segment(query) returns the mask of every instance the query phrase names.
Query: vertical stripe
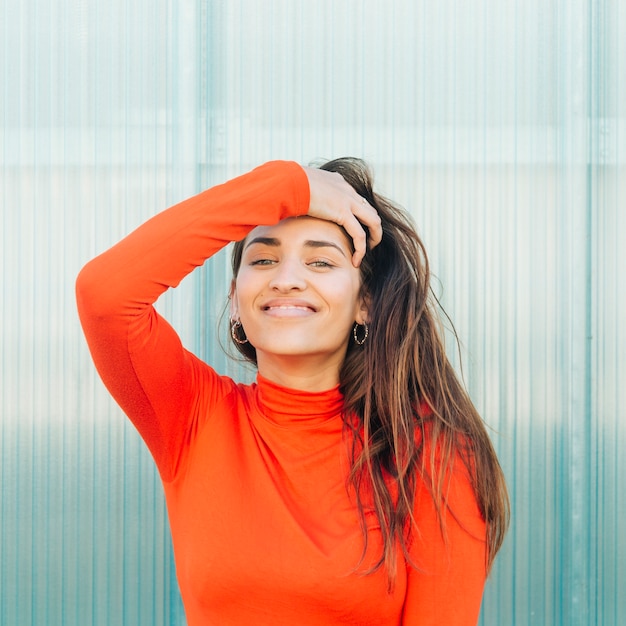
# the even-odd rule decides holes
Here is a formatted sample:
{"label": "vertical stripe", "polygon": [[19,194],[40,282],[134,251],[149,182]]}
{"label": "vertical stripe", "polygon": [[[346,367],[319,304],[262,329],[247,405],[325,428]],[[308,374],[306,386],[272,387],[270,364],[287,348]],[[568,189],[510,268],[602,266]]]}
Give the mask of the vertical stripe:
{"label": "vertical stripe", "polygon": [[[409,209],[430,253],[437,291],[464,344],[459,358],[450,342],[450,352],[491,432],[509,482],[513,509],[512,527],[487,586],[480,624],[618,624],[626,621],[626,550],[622,520],[626,518],[626,388],[625,289],[626,183],[626,11],[621,0],[420,0],[400,3],[371,0],[166,1],[2,0],[0,7],[0,417],[0,624],[184,624],[160,483],[147,452],[96,376],[76,319],[72,284],[81,265],[161,208],[275,157],[306,162],[350,154],[370,160],[380,189]],[[224,354],[227,329],[217,330],[230,282],[226,251],[163,298],[158,307],[179,330],[184,343],[225,373],[245,380],[253,375]]]}

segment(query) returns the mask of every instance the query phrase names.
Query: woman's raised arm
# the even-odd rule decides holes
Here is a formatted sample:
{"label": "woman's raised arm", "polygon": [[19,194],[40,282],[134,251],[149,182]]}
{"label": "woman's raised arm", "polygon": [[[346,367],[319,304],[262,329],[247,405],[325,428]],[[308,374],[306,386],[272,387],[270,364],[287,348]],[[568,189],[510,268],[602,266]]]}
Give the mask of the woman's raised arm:
{"label": "woman's raised arm", "polygon": [[[291,162],[271,162],[228,182],[205,191],[153,217],[117,244],[85,265],[78,277],[76,286],[79,315],[94,362],[105,385],[136,426],[147,443],[164,478],[171,476],[174,471],[182,441],[194,424],[193,410],[197,413],[203,408],[194,406],[194,389],[208,382],[200,379],[213,375],[209,368],[184,349],[175,331],[154,311],[153,304],[166,289],[177,286],[183,278],[229,242],[242,239],[254,227],[260,224],[273,224],[287,217],[306,214],[309,207],[309,182],[301,166]],[[221,393],[216,381],[214,393]]]}

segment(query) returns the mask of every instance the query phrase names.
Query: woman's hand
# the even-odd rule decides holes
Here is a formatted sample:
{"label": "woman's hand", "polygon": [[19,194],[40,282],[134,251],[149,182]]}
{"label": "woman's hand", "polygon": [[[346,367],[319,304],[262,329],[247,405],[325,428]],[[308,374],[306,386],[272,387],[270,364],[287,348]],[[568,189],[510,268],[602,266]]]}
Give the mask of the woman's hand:
{"label": "woman's hand", "polygon": [[382,230],[380,217],[374,208],[350,186],[339,173],[308,167],[303,167],[309,181],[310,195],[309,216],[333,222],[343,227],[352,239],[355,251],[352,260],[354,266],[358,268],[367,250],[367,239],[364,225],[369,229],[369,244],[372,249],[382,240]]}

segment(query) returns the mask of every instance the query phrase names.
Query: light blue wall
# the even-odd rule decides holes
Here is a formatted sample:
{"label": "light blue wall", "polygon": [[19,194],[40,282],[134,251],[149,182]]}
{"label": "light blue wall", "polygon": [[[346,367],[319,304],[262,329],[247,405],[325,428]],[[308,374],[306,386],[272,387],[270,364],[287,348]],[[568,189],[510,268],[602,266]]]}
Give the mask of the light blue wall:
{"label": "light blue wall", "polygon": [[[485,593],[482,626],[549,624],[577,626],[626,624],[626,461],[620,451],[626,448],[626,290],[623,278],[626,260],[626,10],[621,0],[419,0],[414,2],[273,0],[269,2],[24,0],[0,1],[0,207],[1,211],[0,294],[0,622],[3,626],[113,624],[183,624],[160,485],[147,452],[95,375],[75,314],[73,283],[80,266],[159,209],[274,157],[307,161],[350,154],[370,160],[382,190],[409,208],[418,223],[440,283],[435,285],[464,343],[463,368],[469,389],[490,428],[511,488],[514,521]],[[229,284],[226,260],[221,255],[159,303],[188,345],[225,373],[249,377],[223,355],[214,331]]]}

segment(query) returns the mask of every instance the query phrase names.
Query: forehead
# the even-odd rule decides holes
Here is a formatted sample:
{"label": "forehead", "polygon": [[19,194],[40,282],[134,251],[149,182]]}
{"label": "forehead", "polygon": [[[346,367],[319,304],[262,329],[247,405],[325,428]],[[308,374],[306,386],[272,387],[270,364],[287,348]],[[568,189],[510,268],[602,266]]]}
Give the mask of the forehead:
{"label": "forehead", "polygon": [[283,219],[277,225],[265,226],[257,226],[246,236],[246,245],[258,238],[270,238],[277,239],[280,244],[301,244],[310,240],[328,241],[339,245],[348,252],[352,253],[352,242],[345,230],[334,222],[306,216]]}

